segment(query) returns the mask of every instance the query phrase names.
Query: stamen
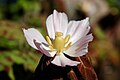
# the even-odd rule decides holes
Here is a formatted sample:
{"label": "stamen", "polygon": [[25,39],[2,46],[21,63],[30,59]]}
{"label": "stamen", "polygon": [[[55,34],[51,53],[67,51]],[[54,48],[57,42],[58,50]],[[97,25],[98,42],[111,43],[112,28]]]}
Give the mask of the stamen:
{"label": "stamen", "polygon": [[50,36],[46,36],[46,39],[49,45],[53,46],[52,42],[49,37]]}
{"label": "stamen", "polygon": [[48,47],[52,50],[53,50],[55,49],[51,46]]}
{"label": "stamen", "polygon": [[67,35],[65,38],[65,44],[68,43],[69,39],[70,39],[70,35]]}
{"label": "stamen", "polygon": [[71,42],[65,47],[65,51],[66,50],[71,46],[72,42]]}

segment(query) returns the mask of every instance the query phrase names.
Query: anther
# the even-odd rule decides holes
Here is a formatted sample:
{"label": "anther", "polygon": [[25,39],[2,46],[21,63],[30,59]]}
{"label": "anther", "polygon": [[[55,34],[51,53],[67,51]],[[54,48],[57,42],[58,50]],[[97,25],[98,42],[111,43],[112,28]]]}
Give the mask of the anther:
{"label": "anther", "polygon": [[65,44],[68,43],[69,39],[70,39],[70,35],[67,35],[65,38]]}
{"label": "anther", "polygon": [[53,46],[52,42],[48,36],[46,36],[46,39],[49,45]]}

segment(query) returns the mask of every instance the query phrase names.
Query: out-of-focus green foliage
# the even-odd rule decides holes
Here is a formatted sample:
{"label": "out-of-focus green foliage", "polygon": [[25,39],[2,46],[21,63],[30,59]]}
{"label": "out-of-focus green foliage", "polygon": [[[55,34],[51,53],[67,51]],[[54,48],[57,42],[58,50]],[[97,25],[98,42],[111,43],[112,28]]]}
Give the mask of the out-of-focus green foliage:
{"label": "out-of-focus green foliage", "polygon": [[30,18],[26,21],[28,25],[37,26],[35,27],[40,27],[41,26],[41,22],[39,18],[33,17]]}
{"label": "out-of-focus green foliage", "polygon": [[13,40],[9,40],[6,38],[2,36],[0,38],[0,47],[4,49],[6,48],[7,49],[14,49],[18,47],[18,41]]}
{"label": "out-of-focus green foliage", "polygon": [[[18,0],[17,2],[18,4],[17,5],[21,7],[26,11],[24,12],[30,12],[28,11],[32,12],[33,10],[33,12],[38,11],[39,11],[40,5],[39,7],[39,2],[38,1],[40,0]],[[32,5],[32,6],[31,7],[31,5]],[[13,6],[13,8],[14,8],[14,7]]]}
{"label": "out-of-focus green foliage", "polygon": [[4,4],[1,3],[0,6],[0,18],[7,18],[15,20],[20,20],[20,18],[22,18],[32,16],[38,16],[39,11],[40,13],[41,7],[40,8],[41,4],[40,4],[39,0],[16,0],[12,1],[6,0],[7,1],[2,1],[6,3]]}
{"label": "out-of-focus green foliage", "polygon": [[110,6],[111,7],[115,7],[120,8],[120,4],[119,0],[107,0],[107,1]]}
{"label": "out-of-focus green foliage", "polygon": [[40,58],[40,55],[34,53],[33,54],[31,50],[31,52],[23,53],[22,53],[17,50],[12,50],[14,51],[5,51],[0,54],[0,71],[8,69],[7,72],[8,70],[9,76],[10,76],[12,80],[14,79],[14,76],[12,70],[12,65],[15,63],[19,64],[23,64],[26,70],[27,69],[31,71],[34,71],[35,67],[36,67],[38,62]]}
{"label": "out-of-focus green foliage", "polygon": [[[90,53],[91,55],[89,56],[92,56],[92,61],[93,63],[96,67],[95,66],[96,70],[97,72],[98,70],[99,76],[98,74],[99,79],[104,80],[109,80],[110,77],[110,80],[115,80],[113,79],[118,80],[119,80],[119,77],[116,75],[119,74],[119,70],[118,72],[119,66],[119,57],[120,59],[119,55],[120,55],[116,48],[114,47],[110,40],[104,32],[98,27],[97,26],[93,32],[95,37],[93,43],[92,41]],[[106,75],[108,74],[111,76]],[[99,73],[102,72],[104,73]],[[106,68],[107,67],[109,68]],[[113,72],[110,72],[111,71]]]}
{"label": "out-of-focus green foliage", "polygon": [[104,60],[109,57],[112,63],[113,62],[114,64],[114,62],[117,63],[119,62],[119,58],[118,55],[119,55],[117,51],[114,47],[111,42],[107,37],[105,34],[106,33],[102,31],[101,28],[97,27],[96,27],[93,33],[94,33],[95,39],[92,45],[90,46],[95,50],[93,50],[96,56],[100,58],[100,60]]}
{"label": "out-of-focus green foliage", "polygon": [[111,13],[116,14],[114,15],[119,14],[120,14],[120,1],[118,0],[107,0],[108,4],[111,8]]}
{"label": "out-of-focus green foliage", "polygon": [[[3,71],[4,70],[8,72],[9,77],[13,80],[15,80],[13,73],[13,69],[12,67],[14,63],[19,64],[23,64],[24,68],[27,70],[29,70],[33,72],[35,69],[41,56],[40,54],[36,54],[35,50],[31,48],[30,47],[27,43],[24,37],[22,30],[22,27],[21,29],[19,24],[18,24],[7,21],[1,21],[0,24],[1,22],[0,31],[0,71]],[[43,30],[42,34],[44,32]],[[10,26],[7,26],[8,25]]]}

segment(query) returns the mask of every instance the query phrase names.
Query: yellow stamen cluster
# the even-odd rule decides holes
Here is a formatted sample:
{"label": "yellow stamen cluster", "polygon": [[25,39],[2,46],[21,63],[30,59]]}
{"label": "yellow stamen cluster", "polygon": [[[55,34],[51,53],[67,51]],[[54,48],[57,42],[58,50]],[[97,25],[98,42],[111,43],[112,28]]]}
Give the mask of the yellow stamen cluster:
{"label": "yellow stamen cluster", "polygon": [[[48,36],[46,36],[46,39],[49,45],[49,47],[51,50],[57,50],[58,51],[58,53],[60,53],[63,52],[64,50],[67,50],[71,46],[72,42],[70,42],[68,43],[69,39],[70,39],[70,35],[67,35],[65,38],[62,37],[63,36],[63,33],[60,32],[57,32],[55,33],[55,39],[53,40],[53,43]],[[68,45],[65,47],[66,44]],[[68,44],[67,43],[68,43]]]}

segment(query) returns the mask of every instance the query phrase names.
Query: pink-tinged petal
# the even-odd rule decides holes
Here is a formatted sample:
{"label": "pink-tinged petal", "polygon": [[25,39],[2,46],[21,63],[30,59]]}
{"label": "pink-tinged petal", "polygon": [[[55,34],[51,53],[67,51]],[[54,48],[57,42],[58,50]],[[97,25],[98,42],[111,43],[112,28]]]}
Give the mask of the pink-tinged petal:
{"label": "pink-tinged petal", "polygon": [[75,21],[71,23],[73,24],[72,26],[70,21],[68,28],[70,29],[67,30],[67,34],[70,34],[71,36],[70,41],[72,41],[72,45],[73,44],[81,38],[85,36],[86,36],[90,29],[89,22],[89,18],[86,18],[86,19],[79,21]]}
{"label": "pink-tinged petal", "polygon": [[44,38],[40,32],[39,34],[39,31],[33,28],[28,28],[30,29],[23,29],[24,35],[29,45],[34,48],[38,50],[33,41],[34,40],[35,40],[40,43],[43,42],[47,44],[46,40]]}
{"label": "pink-tinged petal", "polygon": [[44,54],[49,57],[54,57],[57,51],[50,51],[50,49],[46,47],[41,43],[39,43],[34,40],[34,43],[38,50],[42,52]]}
{"label": "pink-tinged petal", "polygon": [[88,43],[92,41],[93,39],[93,38],[92,34],[90,34],[82,38],[72,45],[69,49],[64,52],[66,54],[72,57],[77,57],[85,55],[88,51]]}
{"label": "pink-tinged petal", "polygon": [[60,54],[55,56],[55,57],[51,63],[52,63],[58,66],[62,66],[65,67],[66,65],[71,66],[78,66],[76,65],[80,64],[80,62],[71,60],[66,57],[65,57],[63,53]]}
{"label": "pink-tinged petal", "polygon": [[67,15],[64,13],[58,13],[55,9],[53,13],[54,14],[52,14],[47,18],[46,22],[48,34],[49,34],[50,38],[53,38],[54,40],[55,36],[55,32],[62,32],[64,35],[65,37],[66,35],[65,36],[67,30],[68,20]]}

